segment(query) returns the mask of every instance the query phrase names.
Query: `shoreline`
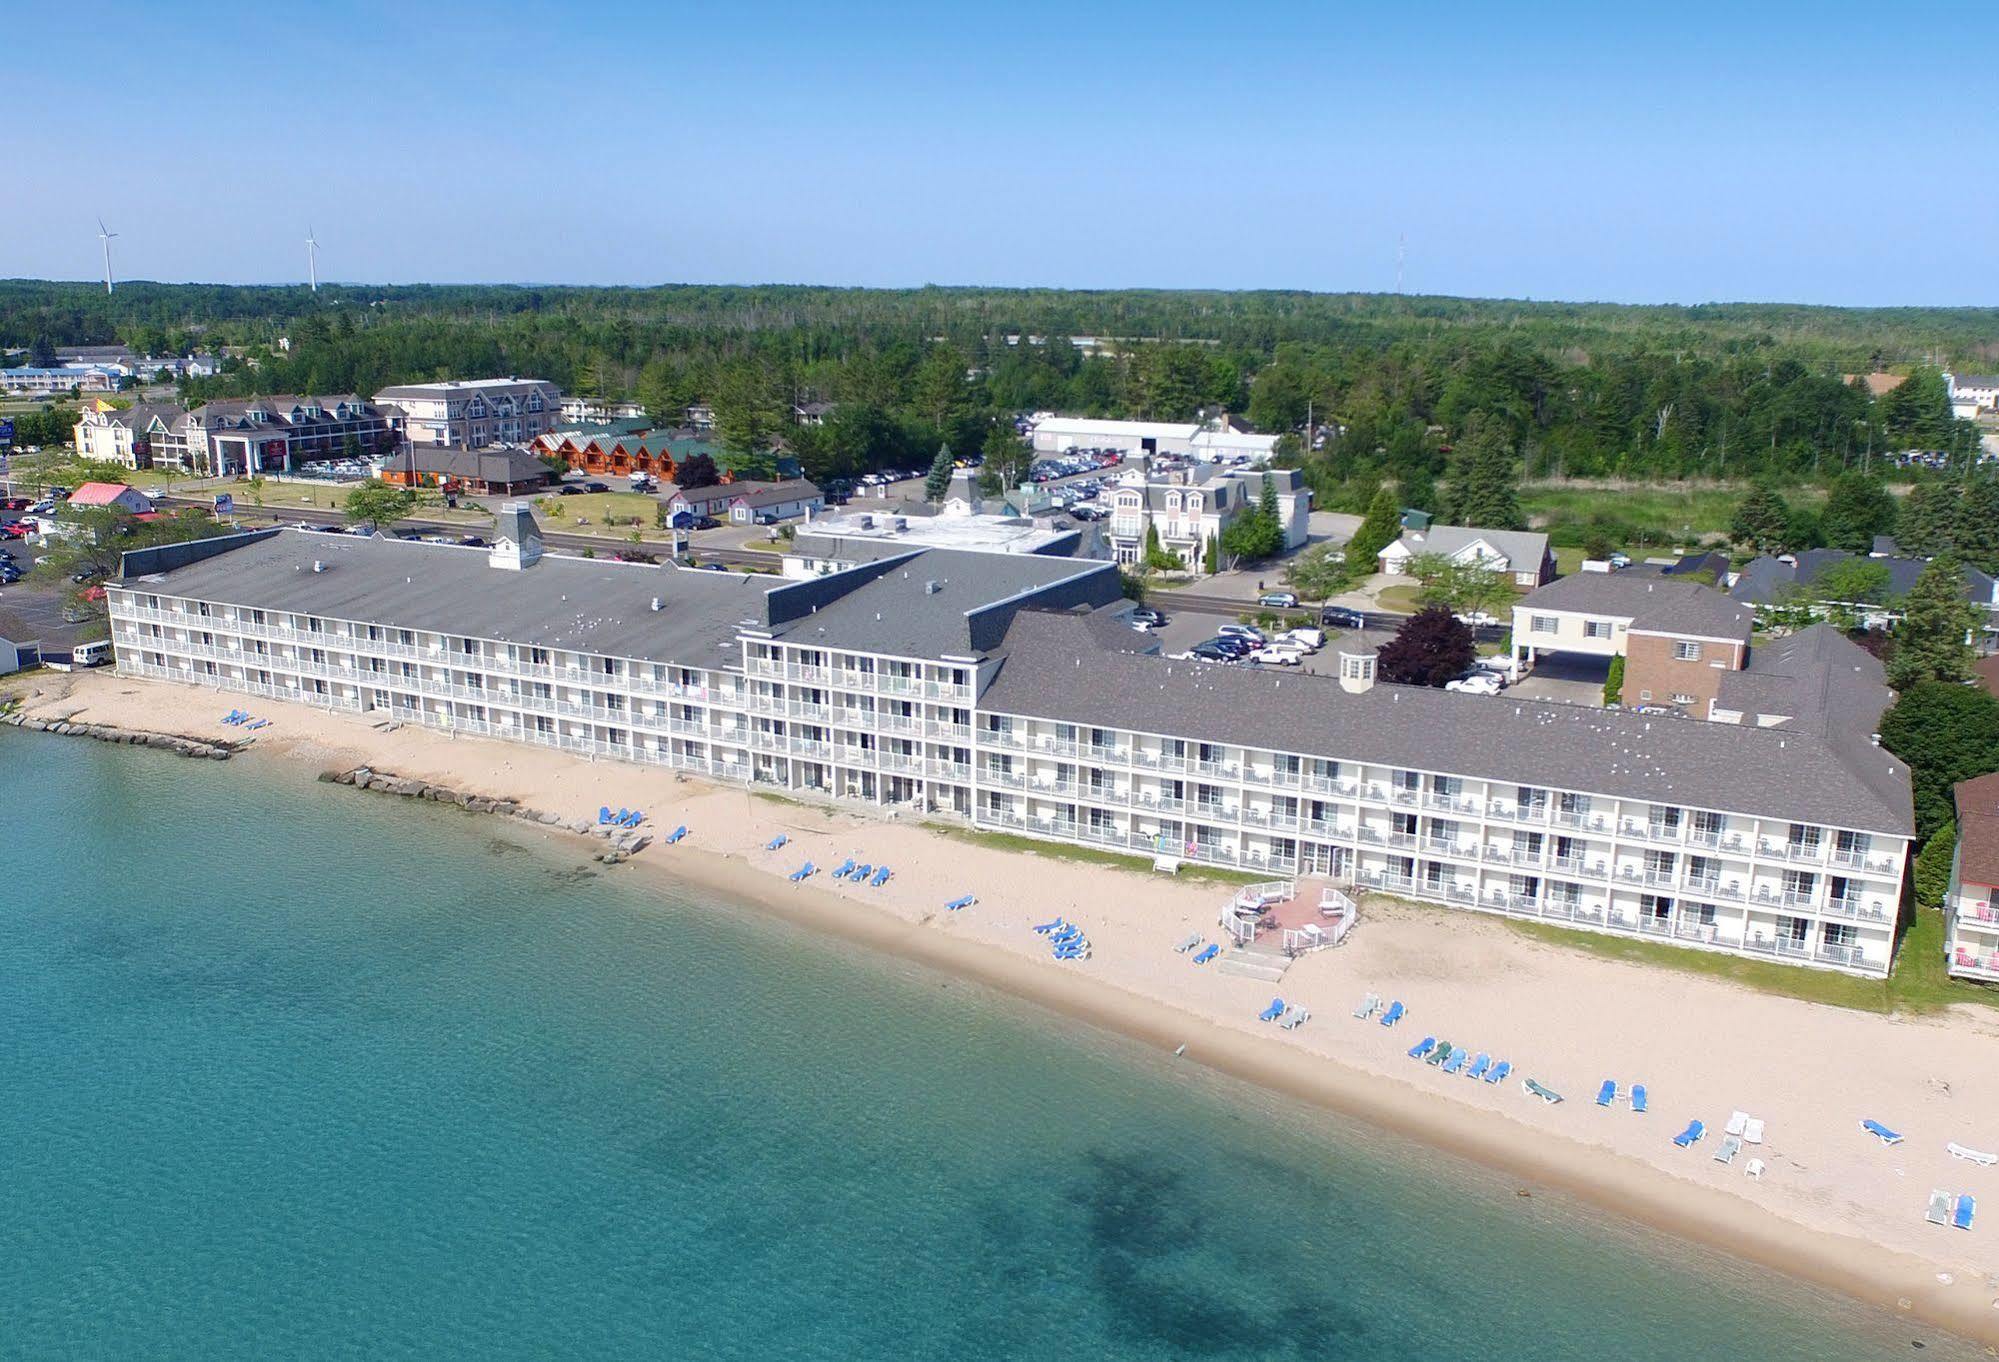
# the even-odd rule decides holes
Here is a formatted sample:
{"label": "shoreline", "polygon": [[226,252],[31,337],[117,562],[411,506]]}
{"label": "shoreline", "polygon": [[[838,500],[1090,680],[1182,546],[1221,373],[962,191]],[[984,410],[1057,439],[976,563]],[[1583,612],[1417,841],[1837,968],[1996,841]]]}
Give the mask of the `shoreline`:
{"label": "shoreline", "polygon": [[[1019,924],[998,919],[1004,904],[970,931],[986,900],[959,916],[909,901],[909,893],[836,888],[822,874],[796,886],[778,877],[825,833],[853,844],[898,841],[898,880],[956,884],[975,893],[991,881],[1061,909],[1050,890],[977,874],[979,863],[1020,873],[1023,854],[970,847],[918,826],[881,822],[817,805],[758,801],[748,792],[653,768],[630,767],[418,729],[377,731],[362,718],[256,700],[282,722],[242,749],[242,755],[370,767],[524,807],[561,805],[556,776],[594,788],[641,789],[654,810],[672,799],[678,814],[654,813],[653,828],[685,820],[694,831],[679,847],[655,846],[625,863],[652,883],[693,885],[789,921],[960,978],[1168,1053],[1185,1043],[1187,1059],[1214,1071],[1569,1196],[1582,1204],[1985,1345],[1999,1345],[1994,1267],[1882,1244],[1870,1223],[1816,1224],[1763,1198],[1694,1181],[1685,1170],[1708,1174],[1709,1145],[1698,1146],[1676,1166],[1575,1137],[1573,1125],[1602,1121],[1571,1083],[1561,1129],[1538,1104],[1499,1110],[1477,1084],[1434,1092],[1429,1069],[1387,1071],[1350,1057],[1348,1042],[1379,1042],[1372,1025],[1352,1022],[1349,1000],[1317,990],[1314,1020],[1300,1033],[1260,1032],[1234,1020],[1241,996],[1271,988],[1256,981],[1180,973],[1172,981],[1184,993],[1228,997],[1205,1012],[1196,998],[1166,997],[1098,961],[1060,967],[1028,955]],[[91,712],[94,725],[125,718],[203,742],[214,721],[188,723],[231,697],[107,674],[69,676],[23,704],[43,719]],[[1098,909],[1087,888],[1121,890],[1138,905],[1148,939],[1186,921],[1187,904],[1215,904],[1224,889],[1148,879],[1138,872],[1050,860],[1041,863],[1063,878],[1087,881],[1084,913]],[[602,838],[575,830],[575,820],[511,819],[524,832],[556,833],[565,852],[602,849]],[[1412,1036],[1446,1029],[1433,1008],[1390,1035],[1396,1059]],[[1090,934],[1113,960],[1143,943],[1101,935],[1093,920]],[[761,849],[768,827],[796,831],[793,848],[771,854]],[[954,880],[919,876],[919,838]],[[1646,1120],[1643,1134],[1662,1147],[1676,1117],[1662,1113]],[[744,845],[731,851],[712,846],[713,830],[727,825]],[[1366,920],[1384,936],[1400,926],[1395,914],[1375,911]],[[1937,1230],[1939,1249],[1959,1250],[1968,1236]],[[1351,947],[1303,962],[1338,967]],[[1921,1179],[1912,1176],[1905,1186],[1920,1213]],[[1288,994],[1308,971],[1296,965],[1282,987]],[[1736,992],[1730,985],[1704,981],[1702,994]],[[1811,1042],[1808,1035],[1786,1035],[1771,1048]],[[1368,980],[1342,979],[1354,998]],[[1785,1010],[1835,1011],[1787,1001]],[[1688,981],[1658,976],[1676,992]],[[1632,969],[1591,962],[1596,972]]]}

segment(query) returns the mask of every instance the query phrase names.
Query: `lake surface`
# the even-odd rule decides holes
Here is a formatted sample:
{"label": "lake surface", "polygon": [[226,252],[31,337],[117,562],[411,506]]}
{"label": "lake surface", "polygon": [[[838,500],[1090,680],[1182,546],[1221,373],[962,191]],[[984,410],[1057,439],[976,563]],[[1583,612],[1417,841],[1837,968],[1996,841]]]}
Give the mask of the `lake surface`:
{"label": "lake surface", "polygon": [[0,1357],[278,1358],[282,1356],[1089,1359],[1875,1359],[1926,1341],[1930,1357],[1972,1357],[1969,1346],[1543,1194],[1519,1199],[1511,1182],[971,986],[689,893],[666,899],[489,818],[310,783],[308,769],[208,762],[0,728],[0,1151]]}

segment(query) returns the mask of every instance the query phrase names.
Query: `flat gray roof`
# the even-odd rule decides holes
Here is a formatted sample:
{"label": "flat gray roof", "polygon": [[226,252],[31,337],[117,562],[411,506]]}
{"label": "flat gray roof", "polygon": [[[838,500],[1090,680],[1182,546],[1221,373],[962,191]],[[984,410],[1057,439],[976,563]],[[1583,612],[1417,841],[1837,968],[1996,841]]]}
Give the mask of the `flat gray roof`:
{"label": "flat gray roof", "polygon": [[1386,684],[1349,694],[1331,676],[1269,673],[1104,649],[1078,619],[1029,610],[1014,619],[998,674],[980,702],[982,710],[1337,759],[1795,820],[1907,836],[1913,830],[1907,768],[1861,735],[1856,743],[1815,731],[1763,728]]}

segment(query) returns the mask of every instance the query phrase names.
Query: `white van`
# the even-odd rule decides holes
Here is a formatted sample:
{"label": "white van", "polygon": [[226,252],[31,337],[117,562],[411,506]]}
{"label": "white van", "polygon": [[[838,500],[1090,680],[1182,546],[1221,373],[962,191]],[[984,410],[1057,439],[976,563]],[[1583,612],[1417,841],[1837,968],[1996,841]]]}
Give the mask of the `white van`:
{"label": "white van", "polygon": [[74,668],[87,668],[105,665],[112,661],[112,644],[108,639],[75,644],[71,650],[70,666]]}

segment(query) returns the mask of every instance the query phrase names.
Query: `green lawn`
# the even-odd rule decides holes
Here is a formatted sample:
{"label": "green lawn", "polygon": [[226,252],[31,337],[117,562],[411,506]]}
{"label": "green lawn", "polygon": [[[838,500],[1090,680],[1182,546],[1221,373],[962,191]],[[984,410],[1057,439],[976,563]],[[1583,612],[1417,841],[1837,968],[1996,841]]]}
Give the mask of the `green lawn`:
{"label": "green lawn", "polygon": [[[534,505],[538,517],[546,527],[574,532],[624,538],[635,528],[648,535],[654,533],[657,513],[661,503],[657,498],[643,493],[612,492],[569,496],[546,496],[535,499]],[[627,519],[635,517],[639,524],[612,525],[612,518]]]}
{"label": "green lawn", "polygon": [[1379,592],[1376,598],[1377,606],[1382,611],[1400,613],[1413,613],[1421,608],[1418,597],[1422,589],[1419,584],[1409,583],[1386,587]]}
{"label": "green lawn", "polygon": [[1546,924],[1506,920],[1508,927],[1538,941],[1604,957],[1727,980],[1760,991],[1817,1003],[1879,1013],[1925,1014],[1957,1003],[1999,1008],[1999,989],[1948,978],[1944,958],[1944,923],[1940,912],[1920,911],[1901,942],[1893,971],[1886,981],[1863,979],[1832,972],[1683,948],[1656,941],[1636,940]]}
{"label": "green lawn", "polygon": [[[1746,486],[1706,486],[1594,484],[1587,485],[1542,483],[1523,487],[1519,501],[1532,526],[1553,532],[1563,527],[1602,522],[1616,546],[1630,553],[1655,552],[1685,543],[1726,536]],[[1823,500],[1823,489],[1795,484],[1779,489],[1788,503],[1813,507]]]}

